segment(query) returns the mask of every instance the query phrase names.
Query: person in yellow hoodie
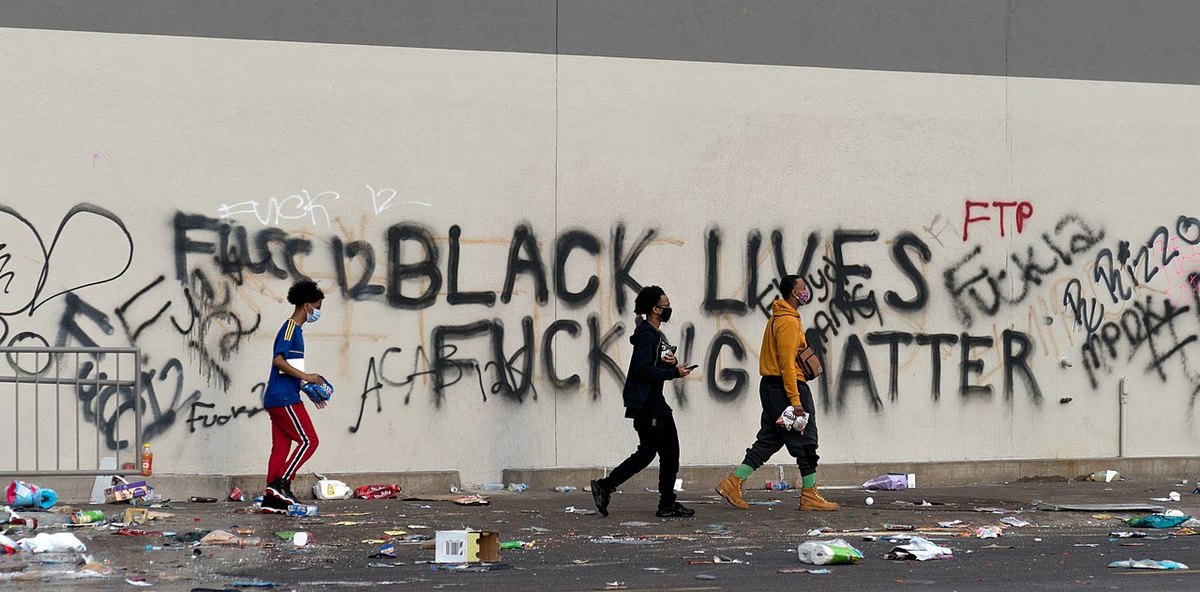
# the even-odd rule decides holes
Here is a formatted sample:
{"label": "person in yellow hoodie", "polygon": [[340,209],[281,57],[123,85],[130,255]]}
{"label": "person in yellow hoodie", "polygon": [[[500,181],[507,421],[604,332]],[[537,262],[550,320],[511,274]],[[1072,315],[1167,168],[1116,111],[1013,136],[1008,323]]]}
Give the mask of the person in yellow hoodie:
{"label": "person in yellow hoodie", "polygon": [[[765,328],[760,355],[760,400],[762,408],[761,426],[754,443],[747,450],[742,464],[714,488],[727,502],[743,510],[750,506],[743,499],[742,486],[745,479],[783,447],[796,459],[802,482],[800,510],[838,510],[838,504],[825,500],[817,490],[815,476],[818,463],[818,435],[813,398],[803,372],[797,363],[797,354],[808,346],[797,309],[811,300],[811,293],[803,279],[795,275],[787,275],[779,283],[783,300],[774,300],[771,318]],[[807,425],[799,432],[782,427],[775,422],[789,405],[802,409],[810,415]]]}

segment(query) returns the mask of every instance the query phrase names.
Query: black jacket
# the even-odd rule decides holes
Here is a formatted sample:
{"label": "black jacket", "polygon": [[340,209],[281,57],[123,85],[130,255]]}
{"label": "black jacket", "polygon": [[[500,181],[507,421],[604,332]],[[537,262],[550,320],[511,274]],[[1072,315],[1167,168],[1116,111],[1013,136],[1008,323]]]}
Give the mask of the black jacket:
{"label": "black jacket", "polygon": [[666,404],[662,394],[664,381],[679,377],[678,367],[668,365],[660,359],[661,336],[658,330],[647,322],[640,322],[630,337],[630,342],[634,348],[631,357],[623,393],[624,403],[627,410],[626,417],[634,417],[638,415],[651,397],[655,397],[669,413],[670,409]]}

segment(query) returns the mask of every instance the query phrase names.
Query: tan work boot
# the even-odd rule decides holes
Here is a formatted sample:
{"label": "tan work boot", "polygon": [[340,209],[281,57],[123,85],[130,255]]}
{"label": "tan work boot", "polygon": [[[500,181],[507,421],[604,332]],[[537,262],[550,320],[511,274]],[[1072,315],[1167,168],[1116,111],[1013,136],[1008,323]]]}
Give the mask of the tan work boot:
{"label": "tan work boot", "polygon": [[728,502],[732,505],[740,509],[749,509],[749,504],[743,500],[742,491],[742,486],[744,479],[737,477],[735,473],[730,473],[727,477],[716,486],[715,490]]}
{"label": "tan work boot", "polygon": [[799,509],[803,511],[807,510],[818,511],[834,511],[840,508],[838,504],[824,499],[814,486],[810,488],[803,488],[800,502]]}

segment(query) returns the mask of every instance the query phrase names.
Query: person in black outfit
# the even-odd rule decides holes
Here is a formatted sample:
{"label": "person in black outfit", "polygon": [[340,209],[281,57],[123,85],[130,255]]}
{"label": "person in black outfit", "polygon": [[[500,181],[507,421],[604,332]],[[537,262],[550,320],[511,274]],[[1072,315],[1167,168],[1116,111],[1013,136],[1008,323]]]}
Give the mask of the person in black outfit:
{"label": "person in black outfit", "polygon": [[604,478],[590,482],[595,503],[602,516],[607,516],[611,493],[627,480],[648,466],[657,454],[659,458],[659,501],[658,517],[692,517],[695,511],[677,503],[674,486],[679,467],[679,440],[671,409],[662,393],[665,380],[685,377],[691,373],[691,369],[676,360],[674,348],[659,330],[660,323],[669,321],[672,309],[669,299],[660,286],[647,286],[640,291],[635,301],[634,313],[645,316],[631,336],[629,341],[634,345],[623,393],[626,418],[631,418],[640,442],[636,451]]}

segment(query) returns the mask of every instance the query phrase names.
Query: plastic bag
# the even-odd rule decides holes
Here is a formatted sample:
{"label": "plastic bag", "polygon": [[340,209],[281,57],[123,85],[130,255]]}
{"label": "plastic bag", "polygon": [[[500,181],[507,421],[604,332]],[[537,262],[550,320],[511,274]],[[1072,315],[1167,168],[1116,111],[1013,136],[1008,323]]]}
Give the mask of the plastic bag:
{"label": "plastic bag", "polygon": [[354,496],[361,499],[384,499],[397,497],[401,492],[401,486],[394,484],[384,484],[382,485],[370,485],[357,488],[354,493]]}
{"label": "plastic bag", "polygon": [[776,424],[781,426],[788,430],[792,430],[803,433],[804,430],[809,420],[810,415],[801,408],[799,414],[796,413],[797,409],[793,406],[787,406],[776,421]]}
{"label": "plastic bag", "polygon": [[86,550],[86,546],[72,533],[41,533],[35,536],[23,539],[17,542],[18,546],[24,550],[32,553],[55,552],[77,551],[81,552]]}
{"label": "plastic bag", "polygon": [[812,540],[801,543],[798,548],[798,556],[800,561],[808,564],[821,565],[856,564],[862,559],[863,554],[843,539],[835,539],[831,540]]}

